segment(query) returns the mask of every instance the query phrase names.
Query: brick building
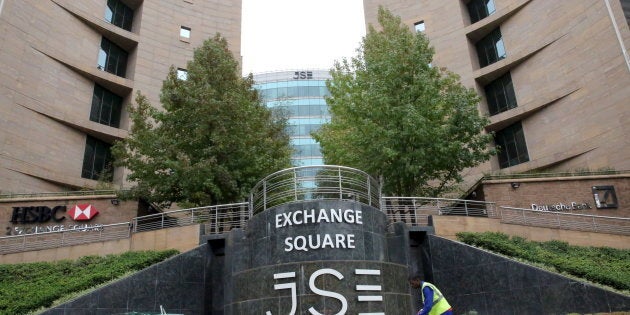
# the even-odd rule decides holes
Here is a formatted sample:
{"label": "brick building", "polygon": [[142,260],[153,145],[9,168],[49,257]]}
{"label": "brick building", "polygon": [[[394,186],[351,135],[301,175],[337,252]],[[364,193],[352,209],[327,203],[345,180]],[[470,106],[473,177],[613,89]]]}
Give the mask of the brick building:
{"label": "brick building", "polygon": [[472,191],[476,182],[486,174],[559,173],[581,171],[615,170],[622,171],[630,170],[630,146],[628,141],[630,114],[630,56],[628,52],[630,45],[630,0],[535,1],[527,0],[363,0],[367,24],[377,25],[377,12],[380,5],[389,9],[411,28],[425,33],[435,50],[434,66],[445,67],[461,76],[463,85],[474,89],[483,97],[478,110],[491,119],[485,131],[495,133],[495,145],[501,148],[500,153],[489,161],[464,173],[466,182],[461,191]]}
{"label": "brick building", "polygon": [[[114,141],[126,137],[129,127],[127,108],[139,91],[146,95],[154,106],[159,106],[159,95],[162,83],[171,64],[183,75],[187,61],[192,59],[193,49],[218,32],[226,38],[235,57],[240,60],[241,0],[217,1],[169,0],[93,0],[79,1],[57,0],[0,1],[0,98],[0,194],[73,190],[96,187],[99,179],[112,162],[109,148]],[[114,169],[113,183],[116,188],[124,183],[124,169]]]}

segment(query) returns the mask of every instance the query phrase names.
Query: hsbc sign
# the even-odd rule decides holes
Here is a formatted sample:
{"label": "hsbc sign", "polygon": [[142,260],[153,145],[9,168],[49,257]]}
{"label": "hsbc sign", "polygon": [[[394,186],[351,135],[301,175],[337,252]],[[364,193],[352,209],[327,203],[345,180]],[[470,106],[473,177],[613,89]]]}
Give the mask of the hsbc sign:
{"label": "hsbc sign", "polygon": [[16,224],[22,224],[43,223],[51,221],[56,222],[62,222],[66,217],[64,213],[68,215],[73,221],[85,221],[90,220],[96,216],[99,212],[91,204],[81,204],[75,206],[68,211],[67,210],[66,206],[56,206],[52,208],[45,206],[13,207],[13,210],[10,222]]}

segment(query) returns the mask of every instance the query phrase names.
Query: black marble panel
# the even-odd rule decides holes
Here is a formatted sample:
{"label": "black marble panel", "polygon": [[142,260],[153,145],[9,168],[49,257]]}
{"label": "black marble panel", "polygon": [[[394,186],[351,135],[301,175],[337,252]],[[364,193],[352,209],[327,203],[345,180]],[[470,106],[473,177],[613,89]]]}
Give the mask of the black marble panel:
{"label": "black marble panel", "polygon": [[164,306],[170,313],[189,314],[203,314],[205,308],[204,301],[206,297],[206,279],[205,275],[207,266],[208,245],[206,244],[186,253],[180,254],[165,261],[145,269],[133,275],[110,284],[78,298],[48,310],[43,314],[120,314],[137,311],[144,312],[159,313],[160,305]]}
{"label": "black marble panel", "polygon": [[[274,314],[287,314],[291,305],[291,289],[274,289],[274,285],[285,284],[294,284],[296,289],[298,314],[308,314],[308,309],[312,307],[316,310],[323,313],[327,311],[334,315],[342,308],[342,299],[346,303],[349,315],[359,312],[383,312],[386,308],[385,303],[390,297],[396,302],[387,302],[392,305],[399,305],[404,309],[409,310],[411,306],[408,293],[409,288],[406,281],[407,267],[403,265],[371,261],[312,261],[260,267],[233,275],[234,281],[234,299],[232,305],[233,314],[254,314],[263,304]],[[380,275],[356,275],[356,269],[373,269],[380,270]],[[274,280],[273,274],[295,272],[295,277]],[[359,296],[381,296],[384,301],[359,301]],[[380,290],[368,290],[356,285],[380,286]],[[329,272],[316,275],[315,271],[328,268]],[[312,289],[308,283],[312,280],[316,289]],[[342,298],[334,297],[338,293]],[[316,292],[321,290],[326,292]]]}
{"label": "black marble panel", "polygon": [[620,311],[630,311],[630,297],[607,291],[600,288],[506,258],[457,242],[428,234],[429,241],[422,244],[424,249],[430,251],[433,283],[439,288],[458,314],[475,311],[479,314],[547,314],[590,313]]}

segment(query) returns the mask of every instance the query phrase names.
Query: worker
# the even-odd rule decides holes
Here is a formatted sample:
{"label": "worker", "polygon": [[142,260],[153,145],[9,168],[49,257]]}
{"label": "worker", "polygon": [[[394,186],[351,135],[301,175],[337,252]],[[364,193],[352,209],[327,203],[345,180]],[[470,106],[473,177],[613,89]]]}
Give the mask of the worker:
{"label": "worker", "polygon": [[440,291],[435,285],[421,280],[420,276],[414,276],[409,278],[409,282],[412,287],[416,289],[421,288],[422,303],[423,305],[417,315],[453,315],[452,308]]}

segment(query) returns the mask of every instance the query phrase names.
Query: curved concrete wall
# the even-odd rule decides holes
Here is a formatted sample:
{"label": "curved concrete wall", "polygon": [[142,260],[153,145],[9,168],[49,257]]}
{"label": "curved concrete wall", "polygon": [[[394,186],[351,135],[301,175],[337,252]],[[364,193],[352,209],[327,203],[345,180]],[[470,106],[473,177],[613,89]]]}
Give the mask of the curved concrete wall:
{"label": "curved concrete wall", "polygon": [[226,265],[228,272],[226,279],[225,314],[292,314],[291,309],[298,314],[307,313],[311,310],[326,314],[354,314],[361,313],[382,314],[408,314],[411,308],[407,283],[408,270],[407,265],[392,262],[387,238],[393,235],[387,231],[387,219],[384,213],[373,207],[350,201],[312,201],[300,203],[293,203],[272,208],[255,216],[249,221],[247,231],[231,231],[226,248]]}

